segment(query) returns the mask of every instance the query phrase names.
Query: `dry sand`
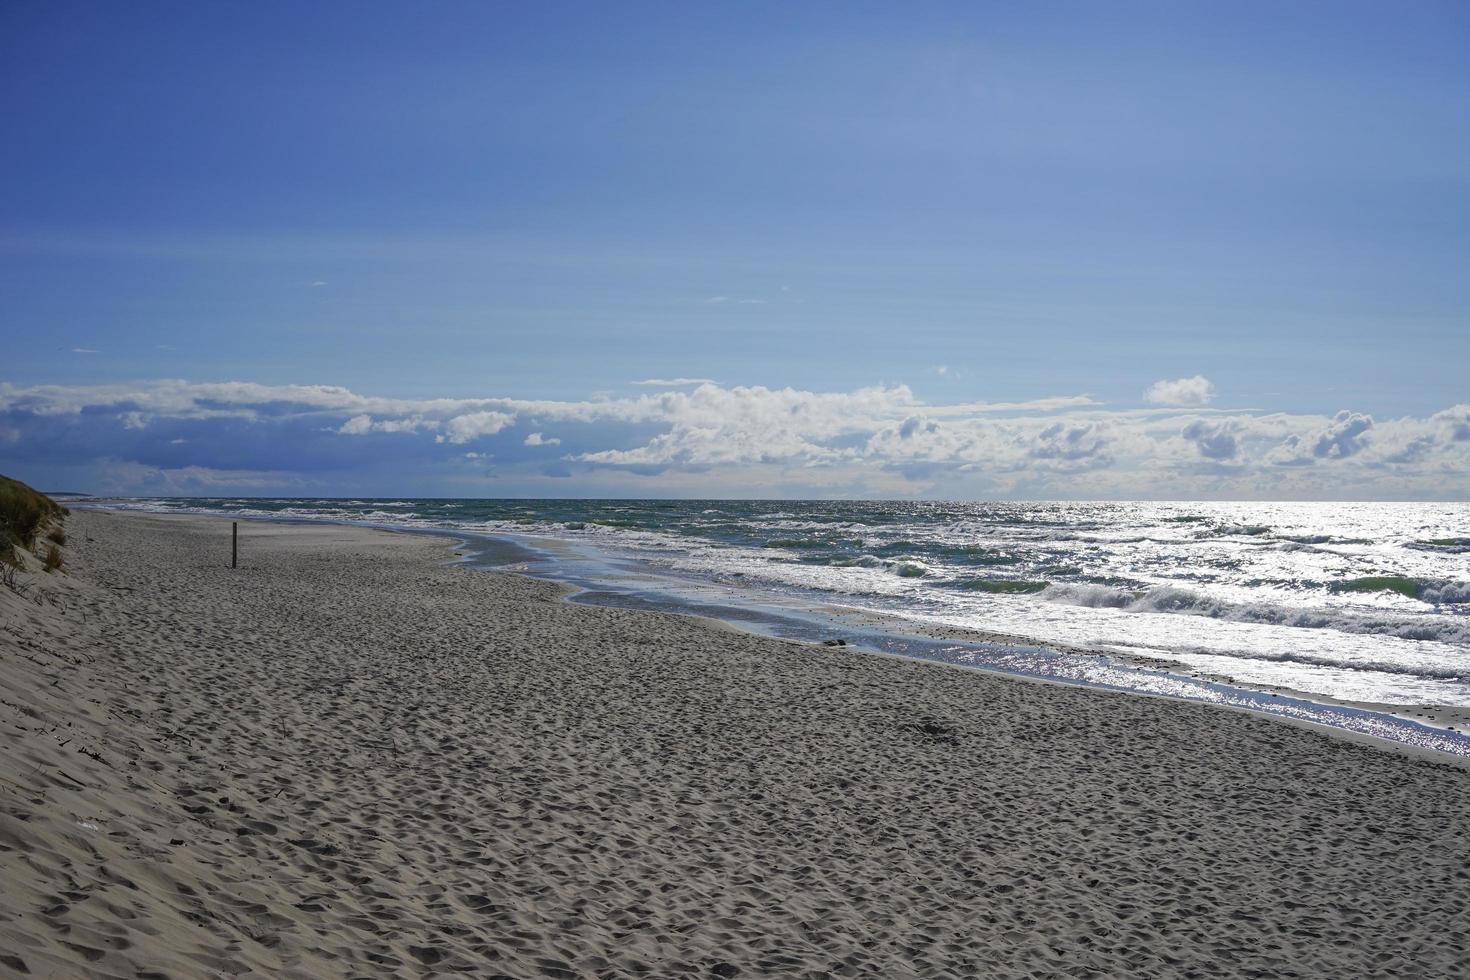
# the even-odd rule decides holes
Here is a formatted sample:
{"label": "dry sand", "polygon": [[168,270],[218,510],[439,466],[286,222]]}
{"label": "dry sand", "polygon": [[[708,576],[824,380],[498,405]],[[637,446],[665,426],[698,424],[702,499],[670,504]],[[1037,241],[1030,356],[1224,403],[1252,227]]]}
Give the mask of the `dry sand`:
{"label": "dry sand", "polygon": [[71,518],[70,576],[46,580],[53,601],[40,605],[0,591],[0,731],[0,972],[44,977],[505,975],[510,977],[1465,976],[1470,959],[1470,772],[1203,706],[1024,683],[923,663],[761,639],[686,618],[571,605],[548,583],[443,566],[441,542],[340,527],[242,526],[243,568],[229,570],[227,523],[80,512]]}

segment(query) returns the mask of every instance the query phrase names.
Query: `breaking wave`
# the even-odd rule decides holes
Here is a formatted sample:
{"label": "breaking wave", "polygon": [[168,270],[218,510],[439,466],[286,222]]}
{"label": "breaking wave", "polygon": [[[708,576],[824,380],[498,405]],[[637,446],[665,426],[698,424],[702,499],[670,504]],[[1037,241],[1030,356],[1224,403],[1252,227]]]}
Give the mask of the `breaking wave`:
{"label": "breaking wave", "polygon": [[1227,657],[1236,660],[1360,671],[1372,671],[1381,673],[1406,675],[1435,680],[1456,682],[1470,679],[1470,663],[1461,666],[1406,663],[1400,660],[1351,660],[1304,653],[1283,653],[1236,650],[1227,651],[1208,650],[1199,652],[1209,656]]}
{"label": "breaking wave", "polygon": [[1470,537],[1453,537],[1439,539],[1417,540],[1407,543],[1406,547],[1423,551],[1446,553],[1451,554],[1470,553]]}
{"label": "breaking wave", "polygon": [[900,577],[913,578],[922,577],[930,574],[930,568],[923,562],[913,558],[888,559],[866,554],[855,558],[834,560],[831,567],[857,567],[884,570]]}
{"label": "breaking wave", "polygon": [[1232,603],[1180,587],[1166,586],[1139,592],[1131,592],[1106,586],[1077,583],[1053,583],[1039,595],[1044,600],[1094,608],[1113,608],[1136,613],[1178,613],[1228,621],[1312,629],[1328,629],[1342,632],[1464,644],[1470,642],[1470,618],[1363,614],[1329,609],[1291,607],[1262,603]]}

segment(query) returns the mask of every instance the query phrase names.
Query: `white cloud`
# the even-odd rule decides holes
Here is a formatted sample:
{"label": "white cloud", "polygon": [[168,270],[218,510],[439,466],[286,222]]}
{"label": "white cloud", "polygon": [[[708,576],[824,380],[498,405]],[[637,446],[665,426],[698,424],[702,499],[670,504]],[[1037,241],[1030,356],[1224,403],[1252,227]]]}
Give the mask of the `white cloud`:
{"label": "white cloud", "polygon": [[455,416],[445,423],[445,433],[437,437],[437,441],[455,444],[463,444],[487,436],[495,434],[514,423],[516,415],[495,411],[483,411]]}
{"label": "white cloud", "polygon": [[1033,458],[1074,463],[1086,460],[1105,459],[1102,455],[1108,444],[1107,425],[1106,421],[1080,421],[1076,422],[1059,422],[1049,425],[1030,439],[1028,452]]}
{"label": "white cloud", "polygon": [[425,418],[420,415],[399,418],[375,420],[369,414],[359,414],[350,418],[336,430],[341,435],[363,435],[374,432],[383,433],[410,433],[422,430],[437,430],[440,426],[440,421]]}
{"label": "white cloud", "polygon": [[[1280,465],[1311,465],[1319,460],[1331,461],[1344,459],[1357,455],[1366,445],[1364,437],[1374,425],[1373,417],[1349,411],[1340,411],[1324,425],[1303,432],[1290,434],[1266,456],[1268,461]],[[1407,445],[1400,448],[1400,452],[1409,451],[1414,455],[1421,455],[1427,447],[1416,446],[1411,449]]]}
{"label": "white cloud", "polygon": [[1193,442],[1200,455],[1208,459],[1224,461],[1235,458],[1239,449],[1239,442],[1235,436],[1240,424],[1232,419],[1218,420],[1195,419],[1186,425],[1181,432],[1182,437]]}
{"label": "white cloud", "polygon": [[[187,435],[191,461],[219,467],[220,432],[258,432],[252,466],[315,473],[316,460],[331,459],[334,466],[393,468],[401,452],[425,478],[486,439],[525,420],[529,434],[495,444],[490,476],[521,466],[540,474],[546,466],[545,447],[571,441],[579,450],[558,462],[595,486],[675,492],[854,495],[921,491],[954,496],[1385,496],[1470,497],[1470,405],[1457,405],[1427,416],[1380,420],[1352,410],[1326,415],[1218,411],[1207,407],[1156,407],[1111,411],[1084,394],[1010,402],[928,402],[903,385],[880,385],[839,392],[717,384],[689,378],[695,387],[575,401],[475,398],[386,399],[329,386],[270,386],[246,382],[194,383],[173,380],[94,386],[0,384],[0,425],[9,455],[50,453],[72,461],[110,457],[124,444],[140,464],[156,461],[151,449]],[[351,449],[355,437],[389,433],[399,436]],[[324,448],[322,439],[341,439],[345,444]]]}
{"label": "white cloud", "polygon": [[74,353],[83,354],[94,354],[101,352],[97,349],[87,348],[83,347],[74,347],[70,350]]}
{"label": "white cloud", "polygon": [[719,384],[719,382],[709,378],[685,378],[681,377],[669,379],[648,379],[633,381],[629,384],[636,386],[643,386],[669,388],[692,386],[707,384]]}
{"label": "white cloud", "polygon": [[932,414],[951,417],[1021,412],[1053,412],[1102,405],[1098,401],[1087,395],[1044,398],[1018,402],[972,402],[930,406],[926,409]]}
{"label": "white cloud", "polygon": [[103,459],[98,464],[98,488],[105,493],[176,495],[207,494],[221,489],[280,490],[303,486],[304,482],[298,475],[283,471],[241,469],[231,470],[195,465],[176,467],[159,467],[125,460]]}
{"label": "white cloud", "polygon": [[361,435],[371,432],[373,423],[372,417],[366,414],[360,414],[351,418],[341,425],[337,431],[341,434],[348,435]]}
{"label": "white cloud", "polygon": [[1354,455],[1363,448],[1361,438],[1374,424],[1373,417],[1353,412],[1339,411],[1330,424],[1317,433],[1312,445],[1312,454],[1318,458],[1339,459]]}
{"label": "white cloud", "polygon": [[1143,396],[1146,401],[1153,404],[1181,406],[1201,406],[1209,403],[1214,398],[1215,390],[1214,384],[1200,374],[1192,377],[1157,381],[1146,390]]}
{"label": "white cloud", "polygon": [[1431,421],[1442,427],[1441,431],[1446,438],[1456,442],[1470,442],[1470,404],[1459,404],[1432,416]]}

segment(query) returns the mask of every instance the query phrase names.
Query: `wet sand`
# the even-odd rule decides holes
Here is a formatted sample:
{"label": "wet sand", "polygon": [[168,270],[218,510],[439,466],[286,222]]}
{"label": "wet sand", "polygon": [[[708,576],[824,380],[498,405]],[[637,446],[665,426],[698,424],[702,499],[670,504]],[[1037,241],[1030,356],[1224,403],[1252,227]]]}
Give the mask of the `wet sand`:
{"label": "wet sand", "polygon": [[648,977],[1459,976],[1470,949],[1470,773],[1459,767],[1207,706],[1016,681],[942,666],[759,638],[686,617],[568,604],[551,583],[444,566],[445,542],[345,527],[242,525],[242,568],[229,570],[228,521],[86,512],[69,519],[69,576],[44,579],[45,603],[0,590],[0,875],[0,974],[45,976],[371,976]]}

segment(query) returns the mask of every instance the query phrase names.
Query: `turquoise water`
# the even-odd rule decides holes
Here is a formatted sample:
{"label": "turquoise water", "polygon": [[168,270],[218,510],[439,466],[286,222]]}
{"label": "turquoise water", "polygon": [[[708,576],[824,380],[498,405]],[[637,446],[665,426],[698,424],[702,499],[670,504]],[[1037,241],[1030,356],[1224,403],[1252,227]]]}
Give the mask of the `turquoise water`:
{"label": "turquoise water", "polygon": [[696,583],[709,594],[822,602],[938,625],[1004,633],[1042,644],[1062,644],[1153,660],[1181,672],[1201,672],[1258,687],[1282,687],[1344,700],[1470,706],[1470,504],[1170,503],[963,503],[892,501],[667,501],[158,498],[116,502],[136,509],[347,521],[505,536],[536,547],[559,546],[646,574],[648,581]]}

